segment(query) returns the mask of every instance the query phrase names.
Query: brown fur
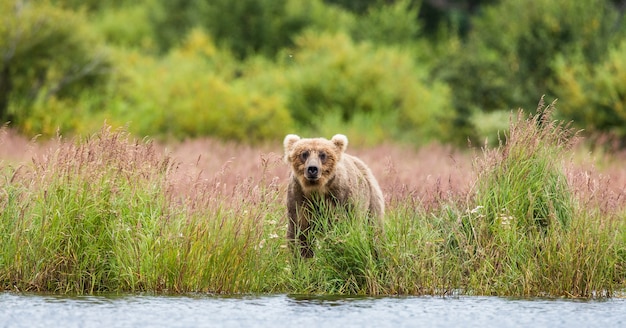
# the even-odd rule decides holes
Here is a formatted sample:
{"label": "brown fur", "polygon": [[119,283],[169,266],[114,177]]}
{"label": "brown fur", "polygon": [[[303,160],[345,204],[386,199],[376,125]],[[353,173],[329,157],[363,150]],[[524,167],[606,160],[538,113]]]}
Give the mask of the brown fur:
{"label": "brown fur", "polygon": [[293,246],[298,239],[300,252],[303,257],[312,257],[313,255],[307,235],[310,228],[312,217],[319,208],[320,201],[335,208],[339,207],[353,210],[357,217],[369,217],[377,225],[382,228],[382,219],[384,215],[384,200],[382,192],[377,181],[366,164],[356,157],[345,153],[348,141],[344,135],[337,134],[330,140],[322,138],[301,138],[296,135],[287,135],[284,140],[285,162],[291,166],[291,172],[287,195],[288,225],[287,238]]}

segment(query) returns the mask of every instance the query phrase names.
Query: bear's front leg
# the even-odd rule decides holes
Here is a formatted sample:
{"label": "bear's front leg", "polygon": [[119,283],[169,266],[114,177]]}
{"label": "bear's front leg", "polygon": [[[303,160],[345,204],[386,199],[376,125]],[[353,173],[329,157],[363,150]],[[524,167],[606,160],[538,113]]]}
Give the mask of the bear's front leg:
{"label": "bear's front leg", "polygon": [[300,255],[304,258],[312,258],[314,255],[312,248],[308,239],[308,231],[304,231],[299,234],[299,238],[300,244],[299,242]]}
{"label": "bear's front leg", "polygon": [[314,255],[310,244],[308,240],[309,238],[308,236],[310,228],[306,221],[302,222],[296,218],[289,217],[288,227],[287,232],[287,239],[290,247],[294,252],[298,252],[302,257],[306,258],[310,258]]}
{"label": "bear's front leg", "polygon": [[298,253],[305,258],[310,258],[314,256],[308,239],[309,230],[309,223],[301,206],[302,201],[287,202],[288,217],[287,238],[291,250]]}

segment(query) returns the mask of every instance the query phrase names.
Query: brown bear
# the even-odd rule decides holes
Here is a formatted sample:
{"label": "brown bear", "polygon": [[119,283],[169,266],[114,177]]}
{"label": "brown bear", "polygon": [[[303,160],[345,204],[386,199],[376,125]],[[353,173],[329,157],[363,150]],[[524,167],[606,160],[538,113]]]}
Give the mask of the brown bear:
{"label": "brown bear", "polygon": [[[356,157],[345,153],[348,143],[347,137],[340,134],[334,135],[330,141],[324,138],[301,138],[297,135],[289,134],[284,139],[285,162],[291,166],[291,171],[287,194],[288,227],[287,238],[291,246],[299,249],[302,257],[308,258],[313,256],[308,234],[314,218],[319,218],[322,211],[320,207],[342,208],[353,211],[355,217],[366,217],[379,228],[382,228],[382,221],[384,214],[384,198],[379,184],[365,163]],[[332,218],[323,218],[328,220]]]}

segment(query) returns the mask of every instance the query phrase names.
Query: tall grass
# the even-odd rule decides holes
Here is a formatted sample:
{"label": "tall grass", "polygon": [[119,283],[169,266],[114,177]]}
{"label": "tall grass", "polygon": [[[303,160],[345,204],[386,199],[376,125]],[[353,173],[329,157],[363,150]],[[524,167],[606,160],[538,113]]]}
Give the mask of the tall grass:
{"label": "tall grass", "polygon": [[181,292],[201,290],[215,292],[243,292],[271,287],[265,278],[273,277],[270,271],[273,261],[258,258],[258,248],[262,248],[264,232],[277,235],[264,227],[266,221],[277,220],[276,201],[264,195],[270,191],[255,190],[245,183],[236,186],[231,195],[196,181],[182,198],[171,179],[177,166],[169,157],[158,155],[151,143],[133,141],[126,133],[103,129],[97,136],[74,143],[60,143],[59,148],[33,161],[32,165],[15,168],[5,167],[2,184],[2,253],[0,257],[0,278],[4,288],[61,292],[136,291],[140,290]]}
{"label": "tall grass", "polygon": [[[250,152],[228,161],[216,146],[207,157],[195,160],[221,162],[222,168],[209,173],[190,168],[166,155],[151,142],[135,140],[125,132],[106,128],[89,138],[56,142],[46,154],[17,165],[0,162],[0,283],[3,289],[46,291],[62,293],[128,292],[293,293],[384,295],[395,294],[463,294],[535,296],[604,297],[624,289],[626,282],[626,227],[622,194],[612,192],[594,173],[571,163],[571,143],[575,135],[565,126],[549,119],[554,107],[541,105],[539,116],[524,117],[523,113],[511,118],[510,132],[496,149],[486,149],[474,159],[474,172],[467,172],[460,163],[457,175],[439,177],[414,185],[400,183],[407,169],[420,163],[387,163],[384,171],[376,161],[369,160],[387,195],[387,212],[383,234],[349,212],[326,226],[322,223],[313,244],[316,257],[304,260],[294,255],[286,245],[285,182],[279,155],[262,153],[258,161],[250,159]],[[232,160],[248,165],[243,169],[228,169]],[[417,168],[408,175],[420,174]],[[610,204],[598,198],[614,200]]]}

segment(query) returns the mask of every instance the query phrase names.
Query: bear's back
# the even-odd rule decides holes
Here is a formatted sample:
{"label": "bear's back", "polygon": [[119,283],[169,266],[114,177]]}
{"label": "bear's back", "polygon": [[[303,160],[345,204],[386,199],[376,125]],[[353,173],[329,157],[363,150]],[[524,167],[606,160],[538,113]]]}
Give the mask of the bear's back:
{"label": "bear's back", "polygon": [[359,157],[344,153],[339,166],[343,166],[346,170],[342,178],[346,180],[341,184],[345,184],[341,189],[345,189],[345,185],[349,185],[352,193],[360,193],[357,195],[352,195],[359,201],[364,202],[370,215],[373,217],[382,219],[384,212],[384,200],[382,192],[378,182],[369,168]]}

